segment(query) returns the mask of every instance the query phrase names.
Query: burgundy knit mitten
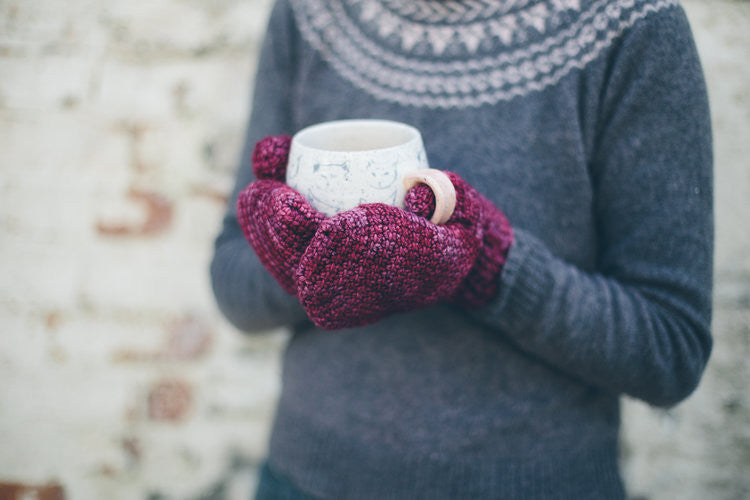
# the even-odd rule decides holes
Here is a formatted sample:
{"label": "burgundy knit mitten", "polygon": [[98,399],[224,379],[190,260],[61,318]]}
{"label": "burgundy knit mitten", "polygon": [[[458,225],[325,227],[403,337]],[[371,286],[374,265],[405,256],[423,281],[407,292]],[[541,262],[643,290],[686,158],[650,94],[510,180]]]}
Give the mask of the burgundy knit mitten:
{"label": "burgundy knit mitten", "polygon": [[250,184],[240,193],[237,204],[237,214],[239,223],[246,238],[255,251],[262,263],[285,290],[292,295],[296,294],[296,285],[295,276],[299,260],[325,216],[312,207],[301,194],[284,184],[290,141],[288,136],[270,136],[256,144],[252,158],[254,172],[258,180]]}
{"label": "burgundy knit mitten", "polygon": [[427,220],[434,207],[434,197],[427,186],[417,186],[407,194],[405,210],[382,204],[366,204],[324,220],[301,258],[297,275],[297,294],[308,315],[318,326],[329,329],[357,326],[373,323],[391,314],[426,307],[444,300],[471,307],[481,305],[496,294],[498,278],[513,239],[510,224],[501,211],[457,175],[448,173],[456,189],[457,203],[455,212],[446,224],[437,226]]}

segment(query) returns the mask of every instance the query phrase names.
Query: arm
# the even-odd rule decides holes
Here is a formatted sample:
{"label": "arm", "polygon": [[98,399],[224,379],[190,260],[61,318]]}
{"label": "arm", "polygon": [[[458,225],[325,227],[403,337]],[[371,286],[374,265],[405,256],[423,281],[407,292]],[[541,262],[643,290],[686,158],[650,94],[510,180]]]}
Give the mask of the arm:
{"label": "arm", "polygon": [[234,190],[231,195],[220,233],[215,242],[215,248],[210,270],[213,289],[219,307],[228,320],[241,330],[254,331],[300,322],[306,319],[304,311],[295,297],[286,293],[265,269],[243,235],[237,220],[236,207],[239,192],[254,180],[251,167],[251,157],[255,143],[265,136],[291,133],[292,126],[290,122],[291,112],[288,105],[292,89],[294,56],[291,44],[291,14],[285,1],[279,1],[274,7],[261,53],[255,84],[252,110]]}
{"label": "arm", "polygon": [[510,337],[523,349],[570,374],[596,386],[637,397],[655,405],[669,406],[687,397],[698,384],[713,345],[710,334],[713,230],[712,207],[712,153],[708,106],[701,68],[684,14],[676,7],[647,19],[624,36],[614,54],[600,109],[598,135],[591,162],[592,180],[596,194],[593,210],[597,222],[599,251],[596,273],[586,273],[556,257],[540,240],[518,228],[501,278],[500,293],[488,305],[475,312],[483,321]]}

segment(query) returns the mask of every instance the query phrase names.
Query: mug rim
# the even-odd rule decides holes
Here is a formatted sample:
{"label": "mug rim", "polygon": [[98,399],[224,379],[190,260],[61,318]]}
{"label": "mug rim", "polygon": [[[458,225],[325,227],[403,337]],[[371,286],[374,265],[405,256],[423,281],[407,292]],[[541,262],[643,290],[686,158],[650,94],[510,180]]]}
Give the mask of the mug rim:
{"label": "mug rim", "polygon": [[[292,136],[292,145],[312,151],[322,152],[330,154],[352,154],[380,152],[403,147],[415,141],[421,141],[421,135],[418,129],[406,123],[392,120],[382,119],[343,119],[318,123],[302,128]],[[348,128],[365,125],[392,129],[397,128],[409,135],[407,139],[402,142],[388,146],[363,149],[343,149],[325,148],[311,145],[306,142],[309,135],[314,134],[322,129]]]}

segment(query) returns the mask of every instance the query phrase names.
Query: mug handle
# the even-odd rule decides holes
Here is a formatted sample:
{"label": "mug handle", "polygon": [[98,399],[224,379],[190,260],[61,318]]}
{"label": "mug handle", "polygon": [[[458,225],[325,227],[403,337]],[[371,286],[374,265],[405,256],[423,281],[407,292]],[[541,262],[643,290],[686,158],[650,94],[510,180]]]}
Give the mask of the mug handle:
{"label": "mug handle", "polygon": [[422,169],[409,172],[404,175],[403,184],[406,191],[421,183],[428,185],[434,194],[436,203],[435,210],[430,220],[434,224],[438,225],[443,224],[449,220],[455,210],[456,202],[456,193],[455,188],[449,178],[443,171],[435,169]]}

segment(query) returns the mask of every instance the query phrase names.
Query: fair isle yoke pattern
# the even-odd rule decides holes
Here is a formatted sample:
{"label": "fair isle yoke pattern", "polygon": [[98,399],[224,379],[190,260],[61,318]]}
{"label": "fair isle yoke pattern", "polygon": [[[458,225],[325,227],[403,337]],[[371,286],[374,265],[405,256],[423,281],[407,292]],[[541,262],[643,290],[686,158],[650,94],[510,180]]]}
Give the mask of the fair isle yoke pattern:
{"label": "fair isle yoke pattern", "polygon": [[676,5],[678,0],[465,0],[461,1],[419,0],[291,0],[296,21],[303,36],[321,55],[340,76],[378,99],[415,107],[438,108],[463,108],[490,105],[547,88],[575,69],[584,67],[638,20],[650,14]]}

